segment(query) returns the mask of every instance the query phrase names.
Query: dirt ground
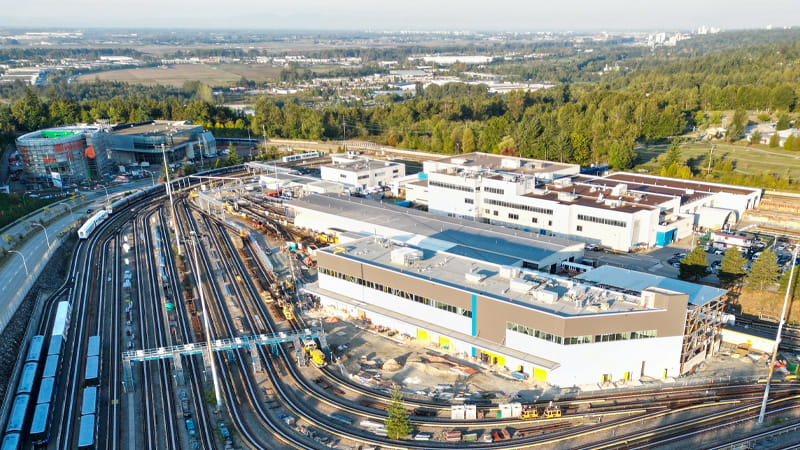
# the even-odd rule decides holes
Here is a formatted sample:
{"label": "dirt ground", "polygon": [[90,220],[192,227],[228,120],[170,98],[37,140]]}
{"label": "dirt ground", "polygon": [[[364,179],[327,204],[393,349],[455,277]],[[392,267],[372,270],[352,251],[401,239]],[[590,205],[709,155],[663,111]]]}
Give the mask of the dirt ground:
{"label": "dirt ground", "polygon": [[[410,339],[369,328],[368,324],[339,317],[335,323],[326,323],[326,318],[331,317],[332,311],[324,309],[305,313],[307,322],[321,324],[326,329],[328,342],[332,353],[337,356],[347,375],[363,384],[387,390],[396,385],[407,395],[447,400],[459,396],[472,399],[491,399],[495,402],[514,401],[534,401],[540,399],[556,398],[572,393],[619,389],[649,388],[716,381],[728,381],[763,378],[767,374],[766,357],[757,354],[741,357],[727,353],[704,362],[696,373],[682,377],[660,380],[647,378],[628,382],[620,382],[602,386],[598,384],[564,387],[557,387],[518,380],[473,361],[464,361],[432,347],[426,347],[415,339]],[[452,369],[455,363],[474,369],[475,373],[470,376]],[[454,363],[436,362],[436,356],[441,356]]]}

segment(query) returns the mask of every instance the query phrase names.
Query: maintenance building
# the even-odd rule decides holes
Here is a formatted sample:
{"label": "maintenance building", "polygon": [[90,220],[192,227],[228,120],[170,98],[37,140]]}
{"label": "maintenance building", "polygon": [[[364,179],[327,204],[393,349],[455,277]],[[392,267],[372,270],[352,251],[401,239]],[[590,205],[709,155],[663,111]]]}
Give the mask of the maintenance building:
{"label": "maintenance building", "polygon": [[473,358],[502,371],[516,372],[519,376],[554,385],[565,386],[675,376],[688,372],[719,349],[723,290],[606,266],[572,279],[526,268],[524,263],[506,252],[499,258],[485,253],[462,252],[458,246],[439,249],[375,236],[322,248],[317,252],[319,280],[302,288],[308,293],[319,297],[322,304],[350,316],[366,319],[465,358]]}

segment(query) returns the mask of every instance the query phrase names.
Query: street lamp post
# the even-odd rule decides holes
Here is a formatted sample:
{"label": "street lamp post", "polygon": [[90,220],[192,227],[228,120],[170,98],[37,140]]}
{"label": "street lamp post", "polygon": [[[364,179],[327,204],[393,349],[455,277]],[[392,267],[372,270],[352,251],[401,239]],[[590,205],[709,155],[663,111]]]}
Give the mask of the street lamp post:
{"label": "street lamp post", "polygon": [[9,252],[18,254],[22,258],[24,267],[26,272],[26,276],[29,275],[29,272],[27,264],[24,256],[21,252],[14,250],[8,250]]}
{"label": "street lamp post", "polygon": [[776,338],[769,364],[768,375],[765,385],[765,389],[758,419],[758,425],[763,424],[769,395],[771,380],[778,351],[781,340],[782,329],[785,321],[785,316],[792,287],[798,253],[800,248],[800,244],[796,244],[792,256],[790,268],[790,273],[783,304],[778,326]]}
{"label": "street lamp post", "polygon": [[189,231],[192,236],[191,240],[194,252],[195,279],[199,293],[200,300],[203,311],[205,332],[207,340],[207,346],[209,353],[209,363],[211,366],[212,378],[215,392],[217,412],[221,411],[222,405],[222,401],[219,382],[216,370],[216,366],[213,355],[211,334],[209,318],[209,311],[205,302],[204,291],[200,281],[200,269],[198,257],[198,250],[199,246],[196,242],[199,238],[194,231]]}
{"label": "street lamp post", "polygon": [[50,247],[50,243],[49,238],[47,232],[47,230],[45,226],[39,223],[35,222],[29,222],[32,224],[41,227],[44,231],[48,248]]}
{"label": "street lamp post", "polygon": [[175,212],[172,193],[171,185],[169,177],[169,167],[167,161],[165,149],[165,144],[161,144],[162,155],[164,163],[164,168],[166,184],[166,190],[168,194],[170,205],[169,209],[171,213],[172,218],[172,222],[174,227],[176,238],[176,245],[179,255],[182,255],[181,247],[180,242],[180,233],[177,222],[177,216]]}
{"label": "street lamp post", "polygon": [[110,204],[110,200],[109,193],[106,186],[101,184],[99,185],[104,189],[106,197],[106,208],[107,210]]}

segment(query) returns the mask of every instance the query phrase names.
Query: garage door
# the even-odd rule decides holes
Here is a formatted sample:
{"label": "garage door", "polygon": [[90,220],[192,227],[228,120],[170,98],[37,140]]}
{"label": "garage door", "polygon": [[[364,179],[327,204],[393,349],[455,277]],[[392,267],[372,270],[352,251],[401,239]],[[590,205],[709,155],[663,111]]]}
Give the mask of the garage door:
{"label": "garage door", "polygon": [[439,344],[442,349],[451,349],[451,343],[450,339],[442,336],[440,336],[439,339]]}
{"label": "garage door", "polygon": [[420,341],[427,342],[430,340],[428,332],[426,330],[418,329],[417,330],[417,339]]}

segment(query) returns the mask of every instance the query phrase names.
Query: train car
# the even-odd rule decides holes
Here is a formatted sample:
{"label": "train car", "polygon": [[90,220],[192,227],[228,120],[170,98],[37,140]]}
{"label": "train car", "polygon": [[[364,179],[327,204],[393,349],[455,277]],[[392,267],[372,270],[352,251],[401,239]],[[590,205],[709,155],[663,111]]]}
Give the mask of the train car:
{"label": "train car", "polygon": [[48,351],[47,355],[50,356],[56,355],[60,355],[62,347],[64,340],[63,336],[59,335],[51,337],[50,342],[48,347]]}
{"label": "train car", "polygon": [[87,357],[96,356],[100,356],[100,335],[94,335],[93,336],[89,336],[88,340],[87,349]]}
{"label": "train car", "polygon": [[50,403],[53,401],[56,390],[56,378],[43,378],[41,382],[37,398],[37,404]]}
{"label": "train car", "polygon": [[17,432],[21,433],[24,427],[27,417],[28,406],[30,398],[29,394],[22,394],[16,396],[10,413],[6,429],[6,433]]}
{"label": "train car", "polygon": [[94,449],[95,445],[95,423],[96,419],[94,414],[81,416],[79,425],[78,446],[79,449],[84,450]]}
{"label": "train car", "polygon": [[39,364],[35,362],[30,363],[26,363],[23,369],[19,380],[17,389],[16,394],[28,394],[32,393],[38,372],[38,368]]}
{"label": "train car", "polygon": [[85,377],[84,381],[87,386],[96,385],[99,381],[99,356],[91,356],[86,359]]}
{"label": "train car", "polygon": [[105,209],[97,212],[91,217],[80,227],[78,231],[78,235],[80,239],[87,239],[96,228],[96,227],[104,222],[108,218],[109,214]]}
{"label": "train car", "polygon": [[296,154],[289,155],[285,156],[281,159],[283,163],[295,162],[319,157],[319,153],[315,151],[310,151],[312,152],[307,152]]}
{"label": "train car", "polygon": [[18,433],[8,433],[4,436],[0,450],[16,450],[20,448],[21,439],[21,435]]}
{"label": "train car", "polygon": [[84,388],[82,400],[81,415],[93,415],[96,413],[97,405],[97,387],[92,386]]}
{"label": "train car", "polygon": [[42,358],[42,351],[44,346],[45,338],[43,335],[37,335],[32,337],[29,345],[27,353],[25,362],[40,362]]}
{"label": "train car", "polygon": [[51,336],[66,336],[69,329],[71,307],[69,301],[60,301],[58,304],[53,326]]}
{"label": "train car", "polygon": [[61,356],[57,353],[47,357],[42,375],[43,378],[49,378],[56,377],[59,367],[60,357]]}
{"label": "train car", "polygon": [[49,403],[37,404],[35,408],[29,434],[32,442],[35,445],[41,445],[46,444],[49,440],[50,420],[51,420]]}

